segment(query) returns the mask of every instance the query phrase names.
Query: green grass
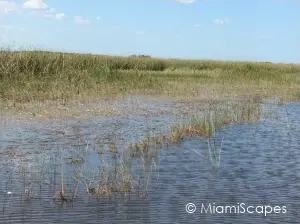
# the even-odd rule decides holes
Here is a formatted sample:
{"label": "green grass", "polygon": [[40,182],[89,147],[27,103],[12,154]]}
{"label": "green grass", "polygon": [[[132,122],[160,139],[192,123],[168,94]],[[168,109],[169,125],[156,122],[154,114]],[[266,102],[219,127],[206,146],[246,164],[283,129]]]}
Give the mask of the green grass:
{"label": "green grass", "polygon": [[0,100],[8,105],[19,103],[50,100],[58,100],[67,101],[73,99],[94,99],[108,96],[130,94],[143,94],[162,95],[205,100],[221,100],[241,96],[257,94],[263,96],[270,96],[274,94],[279,94],[283,96],[292,96],[299,89],[300,79],[300,65],[245,62],[207,61],[195,60],[161,59],[142,57],[122,57],[98,55],[35,51],[17,51],[1,50],[0,55]]}

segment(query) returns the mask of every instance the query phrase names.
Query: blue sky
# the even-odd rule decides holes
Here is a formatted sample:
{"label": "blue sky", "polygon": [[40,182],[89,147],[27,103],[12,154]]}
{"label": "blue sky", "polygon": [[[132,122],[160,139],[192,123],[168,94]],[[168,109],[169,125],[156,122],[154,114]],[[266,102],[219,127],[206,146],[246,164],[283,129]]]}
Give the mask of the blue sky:
{"label": "blue sky", "polygon": [[155,57],[187,58],[255,61],[290,62],[300,63],[300,0],[294,0],[142,0],[25,0],[0,0],[0,42],[1,46],[26,47],[34,47],[58,51],[81,52],[118,55],[145,54]]}

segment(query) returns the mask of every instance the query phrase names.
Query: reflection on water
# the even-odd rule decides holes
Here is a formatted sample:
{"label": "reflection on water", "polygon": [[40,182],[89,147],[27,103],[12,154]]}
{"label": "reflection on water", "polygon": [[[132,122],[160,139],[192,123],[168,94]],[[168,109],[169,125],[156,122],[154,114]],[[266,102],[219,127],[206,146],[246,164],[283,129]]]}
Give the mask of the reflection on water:
{"label": "reflection on water", "polygon": [[[136,176],[144,174],[151,179],[147,186],[148,198],[140,198],[138,189],[125,197],[115,193],[108,196],[98,197],[86,193],[84,181],[80,185],[78,196],[74,202],[58,203],[52,200],[54,193],[60,186],[61,162],[68,157],[83,157],[84,164],[64,164],[65,181],[70,187],[74,186],[73,181],[67,174],[79,169],[86,178],[95,180],[102,167],[119,160],[120,155],[108,154],[100,154],[94,151],[101,145],[109,145],[113,140],[122,153],[129,142],[139,140],[145,133],[161,131],[180,118],[172,116],[158,116],[154,117],[132,116],[113,118],[100,117],[84,121],[73,121],[44,123],[23,127],[15,126],[1,138],[1,155],[0,198],[3,223],[150,223],[298,223],[300,219],[299,207],[300,203],[300,116],[300,103],[290,103],[285,107],[279,107],[276,119],[265,117],[259,123],[250,125],[231,125],[217,133],[217,145],[219,146],[223,138],[220,166],[217,170],[212,167],[207,146],[207,141],[194,139],[186,141],[179,145],[161,151],[155,160],[150,160],[156,165],[152,166],[154,171],[150,176],[142,170],[146,167],[137,165],[141,161],[132,163]],[[242,203],[246,206],[286,206],[286,213],[271,214],[243,213],[210,214],[200,210],[202,206],[236,206]],[[28,201],[20,201],[22,191],[31,187],[34,189],[35,197]],[[197,208],[194,214],[188,214],[185,209],[186,203],[194,203]],[[8,155],[7,151],[17,152],[16,156]],[[27,153],[23,158],[17,155]],[[266,105],[265,110],[271,110]]]}

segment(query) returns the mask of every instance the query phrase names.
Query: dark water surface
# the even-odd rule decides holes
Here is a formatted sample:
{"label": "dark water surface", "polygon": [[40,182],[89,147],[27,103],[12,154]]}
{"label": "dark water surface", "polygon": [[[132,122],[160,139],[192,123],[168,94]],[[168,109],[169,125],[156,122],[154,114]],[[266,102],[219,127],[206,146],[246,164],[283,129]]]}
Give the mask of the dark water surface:
{"label": "dark water surface", "polygon": [[[211,163],[206,139],[194,139],[184,141],[179,145],[161,150],[155,161],[155,168],[148,186],[148,198],[139,199],[136,193],[124,199],[117,195],[98,198],[85,194],[83,187],[79,189],[78,197],[75,202],[57,203],[51,199],[59,185],[59,168],[55,165],[62,158],[51,152],[63,153],[64,157],[79,155],[83,157],[85,161],[83,170],[96,171],[101,163],[96,148],[114,141],[120,150],[125,149],[129,142],[138,140],[146,133],[166,130],[167,126],[181,118],[170,116],[145,117],[131,116],[115,118],[100,117],[84,121],[56,121],[28,126],[15,126],[1,136],[0,149],[2,153],[0,159],[0,204],[1,208],[0,223],[252,223],[299,223],[300,217],[300,103],[290,103],[286,106],[273,108],[264,105],[265,114],[275,109],[278,113],[276,118],[262,116],[261,122],[250,125],[231,125],[217,133],[217,147],[223,138],[220,164],[219,168],[214,168]],[[25,202],[20,199],[20,194],[31,184],[38,197]],[[276,206],[277,213],[267,214],[259,214],[262,208],[256,206],[268,206],[268,212]],[[194,203],[197,207],[193,215],[186,212],[187,203]],[[231,211],[227,209],[227,214],[220,206],[236,206]],[[65,165],[66,172],[70,172],[73,167]],[[17,155],[8,155],[8,151],[17,153]],[[206,211],[210,203],[212,212]],[[244,211],[249,206],[251,214]],[[217,211],[213,212],[213,208],[218,206]],[[19,171],[26,170],[25,174]],[[23,157],[19,155],[26,153]]]}

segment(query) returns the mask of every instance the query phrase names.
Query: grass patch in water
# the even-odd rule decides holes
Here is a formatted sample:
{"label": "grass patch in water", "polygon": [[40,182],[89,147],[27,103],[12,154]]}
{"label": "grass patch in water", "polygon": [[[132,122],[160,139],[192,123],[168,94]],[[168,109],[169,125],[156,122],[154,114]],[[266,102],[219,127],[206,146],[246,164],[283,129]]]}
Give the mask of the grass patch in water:
{"label": "grass patch in water", "polygon": [[231,102],[226,105],[220,105],[213,107],[206,111],[201,115],[195,115],[189,118],[189,121],[184,123],[172,125],[167,133],[158,134],[151,136],[147,136],[139,142],[130,144],[128,148],[129,151],[133,157],[139,156],[141,153],[143,154],[147,153],[155,156],[155,151],[160,148],[166,146],[166,147],[174,145],[179,144],[186,138],[197,137],[210,137],[214,136],[216,131],[221,128],[227,125],[231,124],[250,123],[255,122],[259,120],[261,115],[261,103],[260,99],[256,98],[252,98],[247,100]]}

